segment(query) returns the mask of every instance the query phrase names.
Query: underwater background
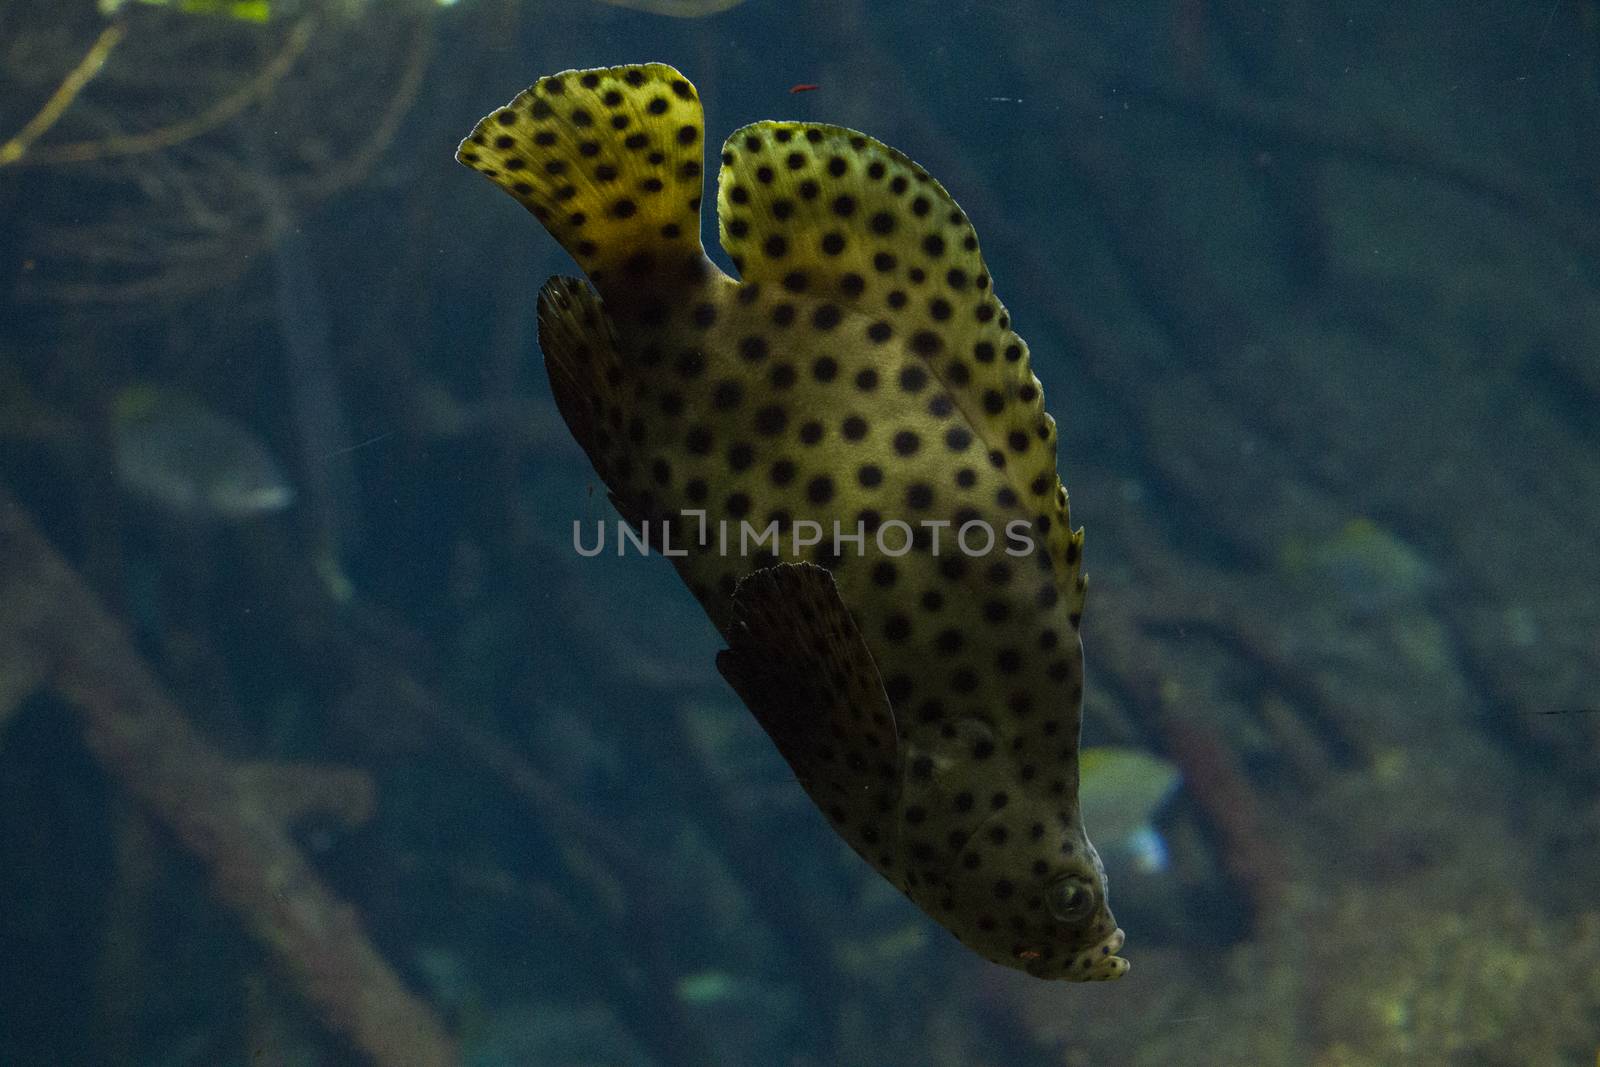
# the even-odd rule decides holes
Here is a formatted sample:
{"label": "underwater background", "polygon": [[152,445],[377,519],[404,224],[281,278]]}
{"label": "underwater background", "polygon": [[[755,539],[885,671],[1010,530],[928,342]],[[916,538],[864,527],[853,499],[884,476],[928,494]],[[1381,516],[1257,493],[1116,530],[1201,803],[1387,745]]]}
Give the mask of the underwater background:
{"label": "underwater background", "polygon": [[[1592,0],[1454,3],[623,0],[0,0],[0,1064],[655,1065],[1582,1065],[1600,1058],[1600,9]],[[1101,986],[1040,981],[973,956],[848,850],[713,666],[720,638],[662,559],[574,553],[571,524],[613,518],[605,492],[556,412],[535,341],[537,288],[573,264],[526,213],[451,158],[473,123],[543,74],[656,59],[680,68],[705,100],[708,142],[765,117],[835,122],[877,136],[927,167],[969,214],[1060,426],[1060,469],[1087,537],[1085,745],[1111,753],[1121,776],[1084,779],[1127,847],[1104,849],[1131,974]]]}

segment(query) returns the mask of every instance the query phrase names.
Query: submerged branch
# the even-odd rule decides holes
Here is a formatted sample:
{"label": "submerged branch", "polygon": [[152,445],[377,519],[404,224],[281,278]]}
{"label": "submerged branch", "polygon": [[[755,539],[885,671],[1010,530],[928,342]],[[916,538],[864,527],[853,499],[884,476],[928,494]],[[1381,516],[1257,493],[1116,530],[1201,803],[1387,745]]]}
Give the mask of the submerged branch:
{"label": "submerged branch", "polygon": [[[78,141],[45,147],[28,154],[24,161],[19,152],[15,158],[7,158],[5,149],[11,145],[0,147],[0,166],[12,162],[39,165],[87,162],[106,158],[144,153],[169,148],[201,136],[233,119],[254,103],[266,97],[305,51],[313,36],[314,18],[305,15],[291,28],[282,46],[269,62],[243,85],[191,118],[139,133]],[[34,134],[35,138],[56,121],[82,87],[80,83],[52,117],[48,125]],[[76,70],[57,92],[58,98],[77,75]]]}
{"label": "submerged branch", "polygon": [[126,23],[116,22],[105,28],[81,60],[69,73],[40,110],[17,134],[0,145],[0,166],[16,163],[25,157],[33,143],[57,123],[85,88],[99,73],[112,52],[127,34]]}
{"label": "submerged branch", "polygon": [[[301,806],[283,804],[284,773],[233,763],[206,742],[162,690],[119,625],[40,534],[17,502],[0,492],[0,646],[28,658],[77,714],[87,749],[132,798],[208,868],[217,896],[236,912],[332,1030],[380,1067],[445,1067],[458,1061],[456,1049],[432,1010],[404,987],[370,940],[354,908],[330,891],[295,843],[285,817]],[[348,814],[360,818],[364,787],[346,772],[322,785]]]}

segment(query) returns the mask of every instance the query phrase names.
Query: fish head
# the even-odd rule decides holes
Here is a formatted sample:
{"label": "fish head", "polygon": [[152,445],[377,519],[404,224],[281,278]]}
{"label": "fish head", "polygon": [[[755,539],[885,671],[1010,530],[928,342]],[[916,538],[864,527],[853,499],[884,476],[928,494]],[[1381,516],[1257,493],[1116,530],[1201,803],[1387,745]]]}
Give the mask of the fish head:
{"label": "fish head", "polygon": [[[1048,827],[1042,835],[1013,835],[998,851],[973,868],[959,862],[946,879],[938,917],[966,944],[993,961],[1043,979],[1098,981],[1117,979],[1130,969],[1127,961],[1116,954],[1126,940],[1109,907],[1105,869],[1078,820],[1063,820],[1054,812],[1040,812],[1032,825]],[[988,827],[980,827],[971,841],[987,841]]]}
{"label": "fish head", "polygon": [[1080,827],[1075,829],[1074,853],[1062,856],[1055,869],[1046,875],[1043,894],[1045,920],[1042,932],[1058,950],[1057,954],[1040,954],[1039,958],[1026,960],[1025,970],[1037,977],[1078,981],[1118,979],[1129,970],[1129,962],[1116,954],[1124,944],[1125,934],[1116,922],[1109,905],[1106,873],[1099,855]]}

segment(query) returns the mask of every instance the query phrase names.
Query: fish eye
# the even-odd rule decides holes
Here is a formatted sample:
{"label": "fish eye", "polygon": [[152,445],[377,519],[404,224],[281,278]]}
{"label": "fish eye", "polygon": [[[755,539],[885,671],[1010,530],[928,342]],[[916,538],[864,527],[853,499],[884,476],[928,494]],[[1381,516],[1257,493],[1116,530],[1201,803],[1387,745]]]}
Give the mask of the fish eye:
{"label": "fish eye", "polygon": [[1047,890],[1047,905],[1057,920],[1070,923],[1080,922],[1090,914],[1095,905],[1095,891],[1082,877],[1068,876],[1053,883]]}

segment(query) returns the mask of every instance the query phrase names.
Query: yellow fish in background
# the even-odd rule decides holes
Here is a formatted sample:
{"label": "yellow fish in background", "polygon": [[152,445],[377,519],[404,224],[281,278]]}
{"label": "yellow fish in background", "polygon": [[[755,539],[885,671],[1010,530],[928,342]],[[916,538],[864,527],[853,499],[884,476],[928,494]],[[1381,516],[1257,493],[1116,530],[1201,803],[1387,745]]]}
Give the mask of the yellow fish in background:
{"label": "yellow fish in background", "polygon": [[1120,856],[1144,874],[1153,874],[1165,869],[1168,861],[1165,841],[1152,825],[1153,819],[1181,785],[1181,774],[1175,765],[1141,749],[1117,746],[1083,748],[1080,753],[1080,807],[1086,822],[1094,826],[1104,854],[1115,859]]}
{"label": "yellow fish in background", "polygon": [[[970,221],[942,187],[905,155],[851,129],[804,122],[760,122],[736,131],[721,148],[718,197],[721,242],[742,277],[729,278],[708,259],[699,240],[704,159],[702,106],[695,88],[669,65],[653,64],[567,72],[544,78],[478,124],[457,155],[525,205],[578,261],[593,284],[553,277],[539,293],[540,341],[559,409],[625,517],[651,526],[686,583],[729,643],[717,663],[845,841],[932,917],[985,958],[1044,978],[1113,979],[1127,972],[1099,858],[1084,832],[1079,809],[1081,546],[1055,466],[1056,432],[1024,345],[995,294]],[[780,533],[752,553],[745,531]]]}
{"label": "yellow fish in background", "polygon": [[[189,14],[227,17],[239,20],[260,23],[268,21],[271,14],[270,0],[138,0],[145,5],[167,7]],[[98,0],[100,13],[109,17],[121,12],[129,0]]]}

